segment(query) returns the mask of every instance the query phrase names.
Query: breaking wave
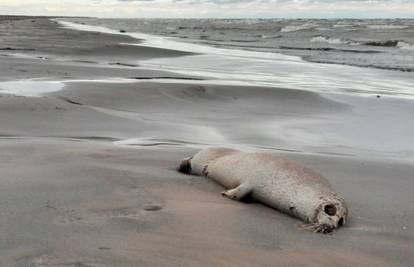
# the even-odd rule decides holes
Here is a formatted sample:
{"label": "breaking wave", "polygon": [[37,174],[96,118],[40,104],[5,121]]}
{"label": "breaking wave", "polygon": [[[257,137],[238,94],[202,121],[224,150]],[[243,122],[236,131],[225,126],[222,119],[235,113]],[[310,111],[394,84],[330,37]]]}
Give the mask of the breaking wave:
{"label": "breaking wave", "polygon": [[414,44],[402,41],[400,41],[397,43],[397,47],[401,48],[399,49],[410,50],[414,50]]}
{"label": "breaking wave", "polygon": [[399,29],[404,29],[412,27],[409,25],[390,25],[380,24],[378,25],[366,25],[367,28],[377,30],[382,30]]}
{"label": "breaking wave", "polygon": [[401,49],[410,50],[414,50],[414,44],[404,41],[400,40],[396,40],[374,41],[366,41],[364,42],[347,39],[336,38],[324,36],[314,36],[310,41],[310,42],[315,43],[325,43],[337,45],[364,45],[368,46],[387,47],[396,47]]}
{"label": "breaking wave", "polygon": [[304,23],[306,24],[296,25],[289,25],[284,27],[279,31],[281,32],[285,32],[285,33],[289,32],[293,32],[297,31],[306,30],[312,29],[319,26],[318,24],[312,23]]}
{"label": "breaking wave", "polygon": [[396,47],[401,49],[410,50],[414,50],[414,44],[405,41],[399,40],[387,40],[385,41],[369,41],[362,43],[365,45],[369,46],[388,47]]}
{"label": "breaking wave", "polygon": [[398,40],[387,40],[385,41],[368,41],[363,43],[364,45],[371,46],[388,47],[396,47],[400,41]]}
{"label": "breaking wave", "polygon": [[361,43],[351,40],[347,39],[335,38],[323,36],[316,36],[311,39],[310,42],[319,43],[339,44],[352,45],[358,45]]}

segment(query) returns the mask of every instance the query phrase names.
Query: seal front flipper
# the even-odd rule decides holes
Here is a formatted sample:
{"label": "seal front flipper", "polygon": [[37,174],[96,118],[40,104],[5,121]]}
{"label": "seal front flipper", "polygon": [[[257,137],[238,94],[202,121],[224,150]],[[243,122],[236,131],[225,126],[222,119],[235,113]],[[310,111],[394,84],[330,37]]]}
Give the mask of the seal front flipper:
{"label": "seal front flipper", "polygon": [[236,188],[225,191],[222,192],[222,195],[234,200],[240,200],[242,199],[251,193],[253,189],[253,187],[245,183],[243,183],[237,187]]}

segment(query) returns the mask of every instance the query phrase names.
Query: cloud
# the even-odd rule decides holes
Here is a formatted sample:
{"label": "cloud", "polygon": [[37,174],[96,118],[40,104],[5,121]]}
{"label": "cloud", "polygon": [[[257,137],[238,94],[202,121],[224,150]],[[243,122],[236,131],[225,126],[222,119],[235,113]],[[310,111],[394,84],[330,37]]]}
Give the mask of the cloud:
{"label": "cloud", "polygon": [[313,18],[327,18],[344,17],[369,18],[384,17],[388,18],[401,17],[414,18],[414,0],[293,0],[59,0],[16,0],[10,1],[0,0],[0,14],[52,15],[94,16],[101,17],[187,17],[199,18],[203,17],[234,18],[247,17],[254,18],[258,17],[269,18],[275,17],[294,18],[300,17]]}

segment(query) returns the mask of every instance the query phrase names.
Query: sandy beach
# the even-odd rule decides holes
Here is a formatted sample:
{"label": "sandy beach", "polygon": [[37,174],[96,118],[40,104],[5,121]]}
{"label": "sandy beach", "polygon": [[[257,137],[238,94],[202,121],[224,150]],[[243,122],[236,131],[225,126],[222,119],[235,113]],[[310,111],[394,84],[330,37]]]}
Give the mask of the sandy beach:
{"label": "sandy beach", "polygon": [[[306,90],[306,83],[294,89],[243,81],[239,84],[205,76],[195,70],[199,64],[226,65],[207,54],[149,46],[125,34],[113,34],[64,28],[55,20],[34,17],[23,19],[0,19],[0,202],[0,266],[76,266],[80,267],[129,266],[412,266],[414,262],[414,176],[414,150],[412,116],[414,109],[414,98],[388,94],[359,94]],[[240,203],[221,196],[222,187],[205,178],[177,173],[176,168],[181,159],[209,146],[226,146],[252,151],[264,151],[283,155],[324,174],[347,201],[351,212],[349,224],[330,235],[317,234],[299,229],[300,221],[257,203]],[[406,86],[413,78],[407,73],[334,65],[335,72],[346,71],[366,73],[366,80],[372,88],[374,77],[382,77],[389,84],[379,86]],[[174,71],[169,67],[184,62],[193,62],[192,72]],[[314,69],[322,77],[327,64],[305,63],[307,69]]]}

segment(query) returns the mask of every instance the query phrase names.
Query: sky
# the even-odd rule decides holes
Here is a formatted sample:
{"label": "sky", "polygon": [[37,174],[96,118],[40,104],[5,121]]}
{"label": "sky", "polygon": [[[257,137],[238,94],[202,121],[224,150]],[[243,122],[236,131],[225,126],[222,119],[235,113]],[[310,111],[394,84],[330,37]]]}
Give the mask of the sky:
{"label": "sky", "polygon": [[15,14],[25,15],[82,16],[125,18],[251,18],[414,18],[414,0],[355,0],[351,1],[343,0],[0,0],[0,14],[10,15]]}

